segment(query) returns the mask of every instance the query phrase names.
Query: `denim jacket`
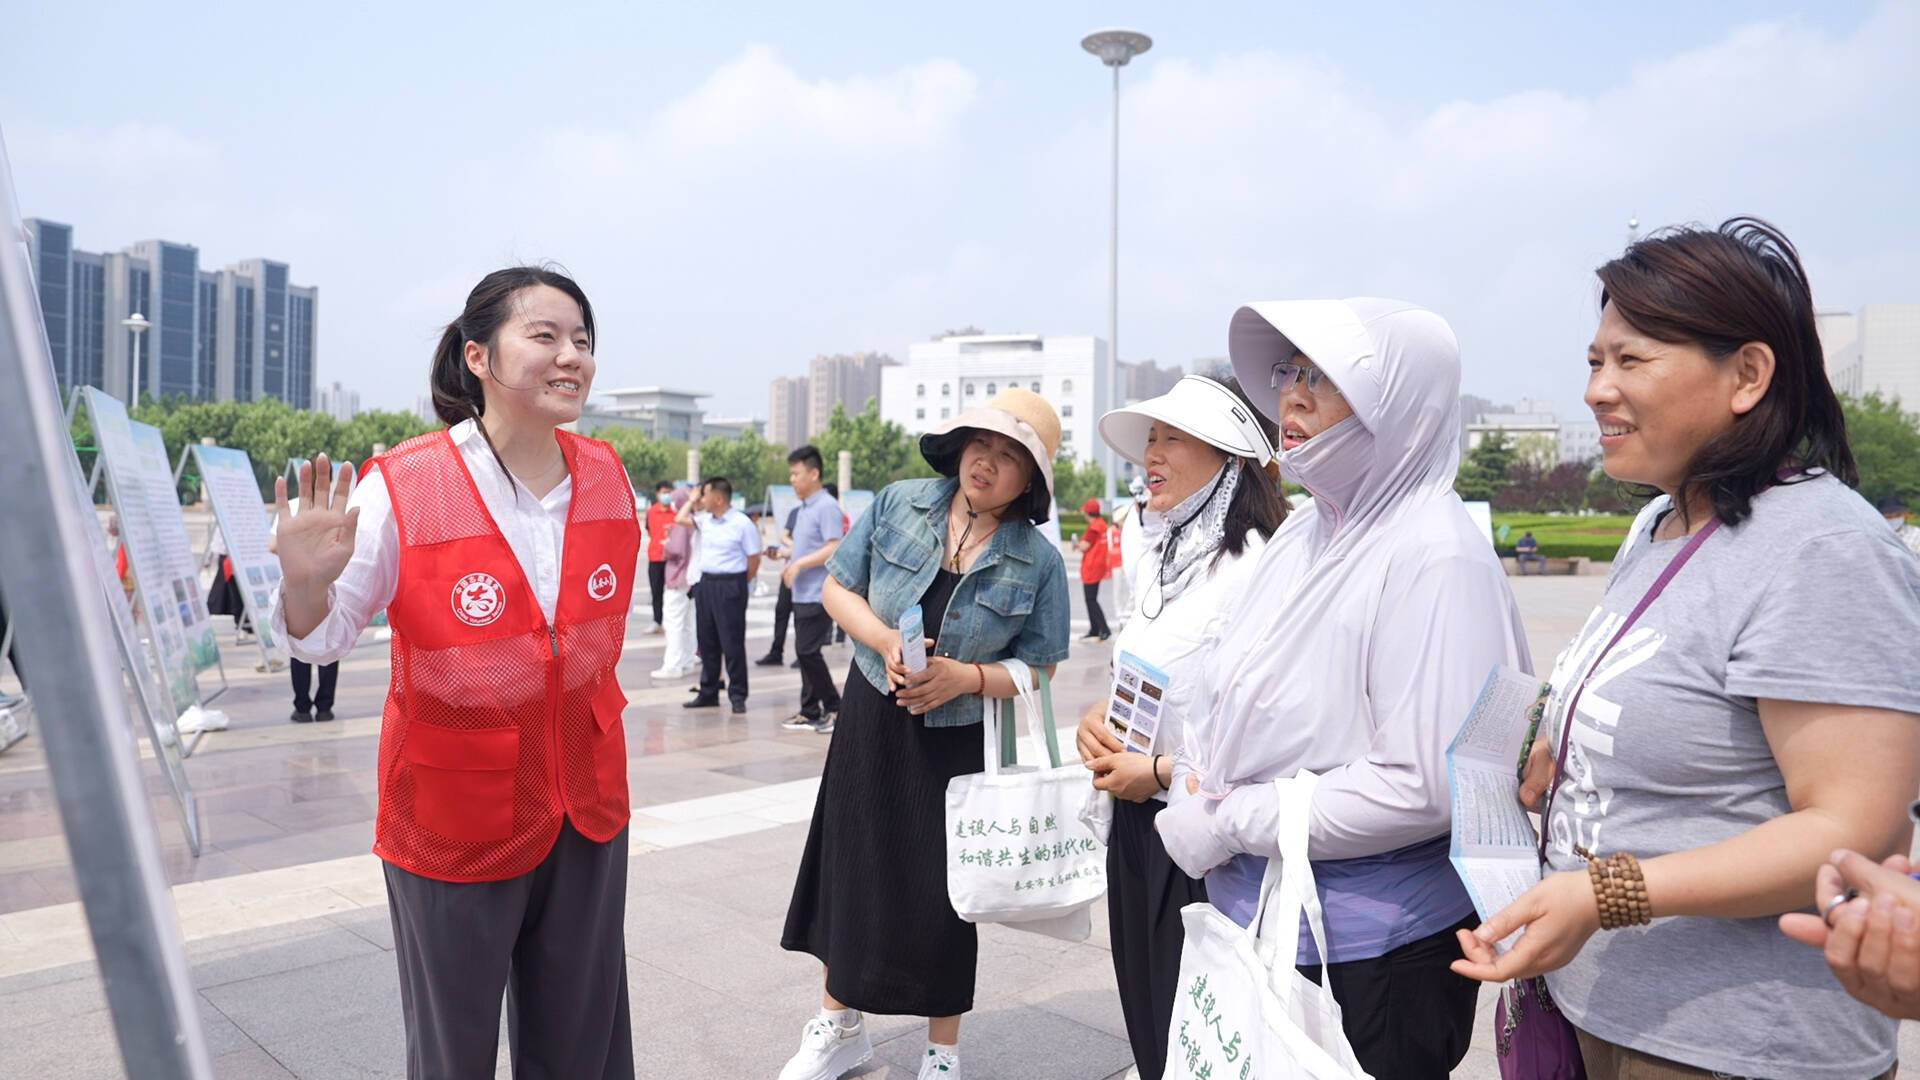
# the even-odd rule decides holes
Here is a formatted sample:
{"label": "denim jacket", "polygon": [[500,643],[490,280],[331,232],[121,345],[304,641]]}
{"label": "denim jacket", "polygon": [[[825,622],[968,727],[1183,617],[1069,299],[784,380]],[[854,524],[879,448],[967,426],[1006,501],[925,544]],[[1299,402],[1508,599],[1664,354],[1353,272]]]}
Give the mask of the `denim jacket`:
{"label": "denim jacket", "polygon": [[[1023,519],[1003,521],[955,589],[945,617],[937,632],[934,653],[972,664],[1017,657],[1036,669],[1066,660],[1069,648],[1069,593],[1062,557],[1045,536]],[[903,612],[918,603],[933,582],[945,550],[948,505],[957,488],[956,479],[904,480],[887,486],[851,528],[827,563],[827,571],[841,586],[865,598],[873,612],[887,625],[897,627]],[[979,695],[965,694],[931,711],[923,718],[929,727],[961,726],[981,721],[983,704]],[[888,688],[883,657],[863,643],[855,642],[855,661],[874,688]]]}

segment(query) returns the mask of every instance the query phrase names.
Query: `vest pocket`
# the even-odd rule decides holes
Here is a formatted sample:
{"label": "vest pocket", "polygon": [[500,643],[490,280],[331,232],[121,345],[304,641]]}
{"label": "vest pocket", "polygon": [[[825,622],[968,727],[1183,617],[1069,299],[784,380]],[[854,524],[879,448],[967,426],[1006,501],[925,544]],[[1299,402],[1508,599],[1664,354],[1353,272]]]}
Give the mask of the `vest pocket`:
{"label": "vest pocket", "polygon": [[515,768],[518,756],[519,729],[514,727],[460,730],[415,721],[409,723],[400,753],[408,765],[414,788],[414,817],[421,826],[447,838],[465,843],[505,840],[513,834]]}
{"label": "vest pocket", "polygon": [[624,807],[627,800],[627,749],[621,715],[629,700],[611,673],[592,701],[593,718],[598,735],[595,741],[594,762],[597,789],[603,799],[616,800]]}

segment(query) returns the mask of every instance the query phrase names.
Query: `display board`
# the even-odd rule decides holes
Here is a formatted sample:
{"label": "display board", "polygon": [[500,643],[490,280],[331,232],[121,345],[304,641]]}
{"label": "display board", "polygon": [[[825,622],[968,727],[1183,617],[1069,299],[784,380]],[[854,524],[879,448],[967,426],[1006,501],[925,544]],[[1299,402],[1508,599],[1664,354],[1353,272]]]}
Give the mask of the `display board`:
{"label": "display board", "polygon": [[190,448],[221,533],[244,606],[261,648],[270,657],[281,647],[274,637],[270,615],[271,595],[282,574],[276,557],[269,549],[271,517],[263,501],[250,457],[244,450],[195,444]]}

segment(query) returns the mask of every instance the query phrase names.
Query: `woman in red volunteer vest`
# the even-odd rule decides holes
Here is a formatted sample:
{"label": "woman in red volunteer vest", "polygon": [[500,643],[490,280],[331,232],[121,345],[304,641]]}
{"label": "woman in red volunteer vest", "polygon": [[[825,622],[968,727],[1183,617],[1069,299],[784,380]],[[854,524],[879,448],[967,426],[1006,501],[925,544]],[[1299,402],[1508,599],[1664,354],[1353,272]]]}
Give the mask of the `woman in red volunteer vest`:
{"label": "woman in red volunteer vest", "polygon": [[480,281],[436,349],[431,376],[434,404],[447,429],[410,440],[368,463],[357,489],[325,486],[293,514],[282,481],[275,485],[283,591],[274,611],[294,655],[318,664],[340,659],[383,607],[392,626],[391,679],[381,730],[374,852],[384,861],[405,1018],[410,1078],[493,1076],[501,1000],[506,995],[515,1076],[580,1078],[633,1077],[623,930],[629,818],[622,692],[616,680],[640,538],[630,480],[610,446],[558,428],[578,418],[595,371],[592,307],[574,281],[545,268],[499,270]]}

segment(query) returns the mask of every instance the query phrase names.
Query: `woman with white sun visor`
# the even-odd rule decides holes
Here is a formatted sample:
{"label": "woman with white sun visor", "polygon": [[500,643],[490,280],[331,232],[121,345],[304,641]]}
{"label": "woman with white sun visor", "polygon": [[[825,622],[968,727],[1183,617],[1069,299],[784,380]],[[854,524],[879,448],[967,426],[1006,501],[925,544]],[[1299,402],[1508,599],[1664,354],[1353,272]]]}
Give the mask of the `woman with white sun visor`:
{"label": "woman with white sun visor", "polygon": [[[1495,664],[1531,668],[1521,621],[1502,566],[1452,488],[1459,459],[1459,350],[1451,328],[1438,315],[1405,302],[1360,299],[1260,303],[1240,308],[1230,324],[1229,352],[1241,383],[1265,389],[1259,403],[1281,426],[1280,472],[1312,495],[1260,557],[1253,579],[1205,656],[1198,701],[1188,718],[1177,800],[1157,821],[1167,852],[1189,874],[1206,874],[1209,900],[1243,925],[1251,918],[1266,858],[1276,856],[1280,809],[1273,781],[1306,769],[1320,775],[1309,809],[1309,853],[1327,916],[1329,978],[1358,1061],[1372,1076],[1405,1080],[1446,1077],[1468,1050],[1478,987],[1447,969],[1459,952],[1452,929],[1476,923],[1471,902],[1449,863],[1450,799],[1444,752]],[[1316,963],[1310,936],[1303,933],[1300,960]]]}
{"label": "woman with white sun visor", "polygon": [[1167,394],[1103,415],[1099,432],[1111,448],[1144,470],[1147,520],[1128,526],[1143,531],[1131,616],[1114,641],[1113,658],[1135,657],[1170,677],[1157,691],[1142,689],[1110,708],[1104,700],[1088,707],[1077,732],[1079,752],[1094,776],[1093,786],[1115,797],[1107,866],[1112,953],[1122,1009],[1140,1077],[1159,1080],[1165,1061],[1182,948],[1181,907],[1206,900],[1203,884],[1173,865],[1152,828],[1172,782],[1172,754],[1179,743],[1182,717],[1194,696],[1208,630],[1247,585],[1259,554],[1286,516],[1275,483],[1273,429],[1233,383],[1195,375],[1181,378]]}

